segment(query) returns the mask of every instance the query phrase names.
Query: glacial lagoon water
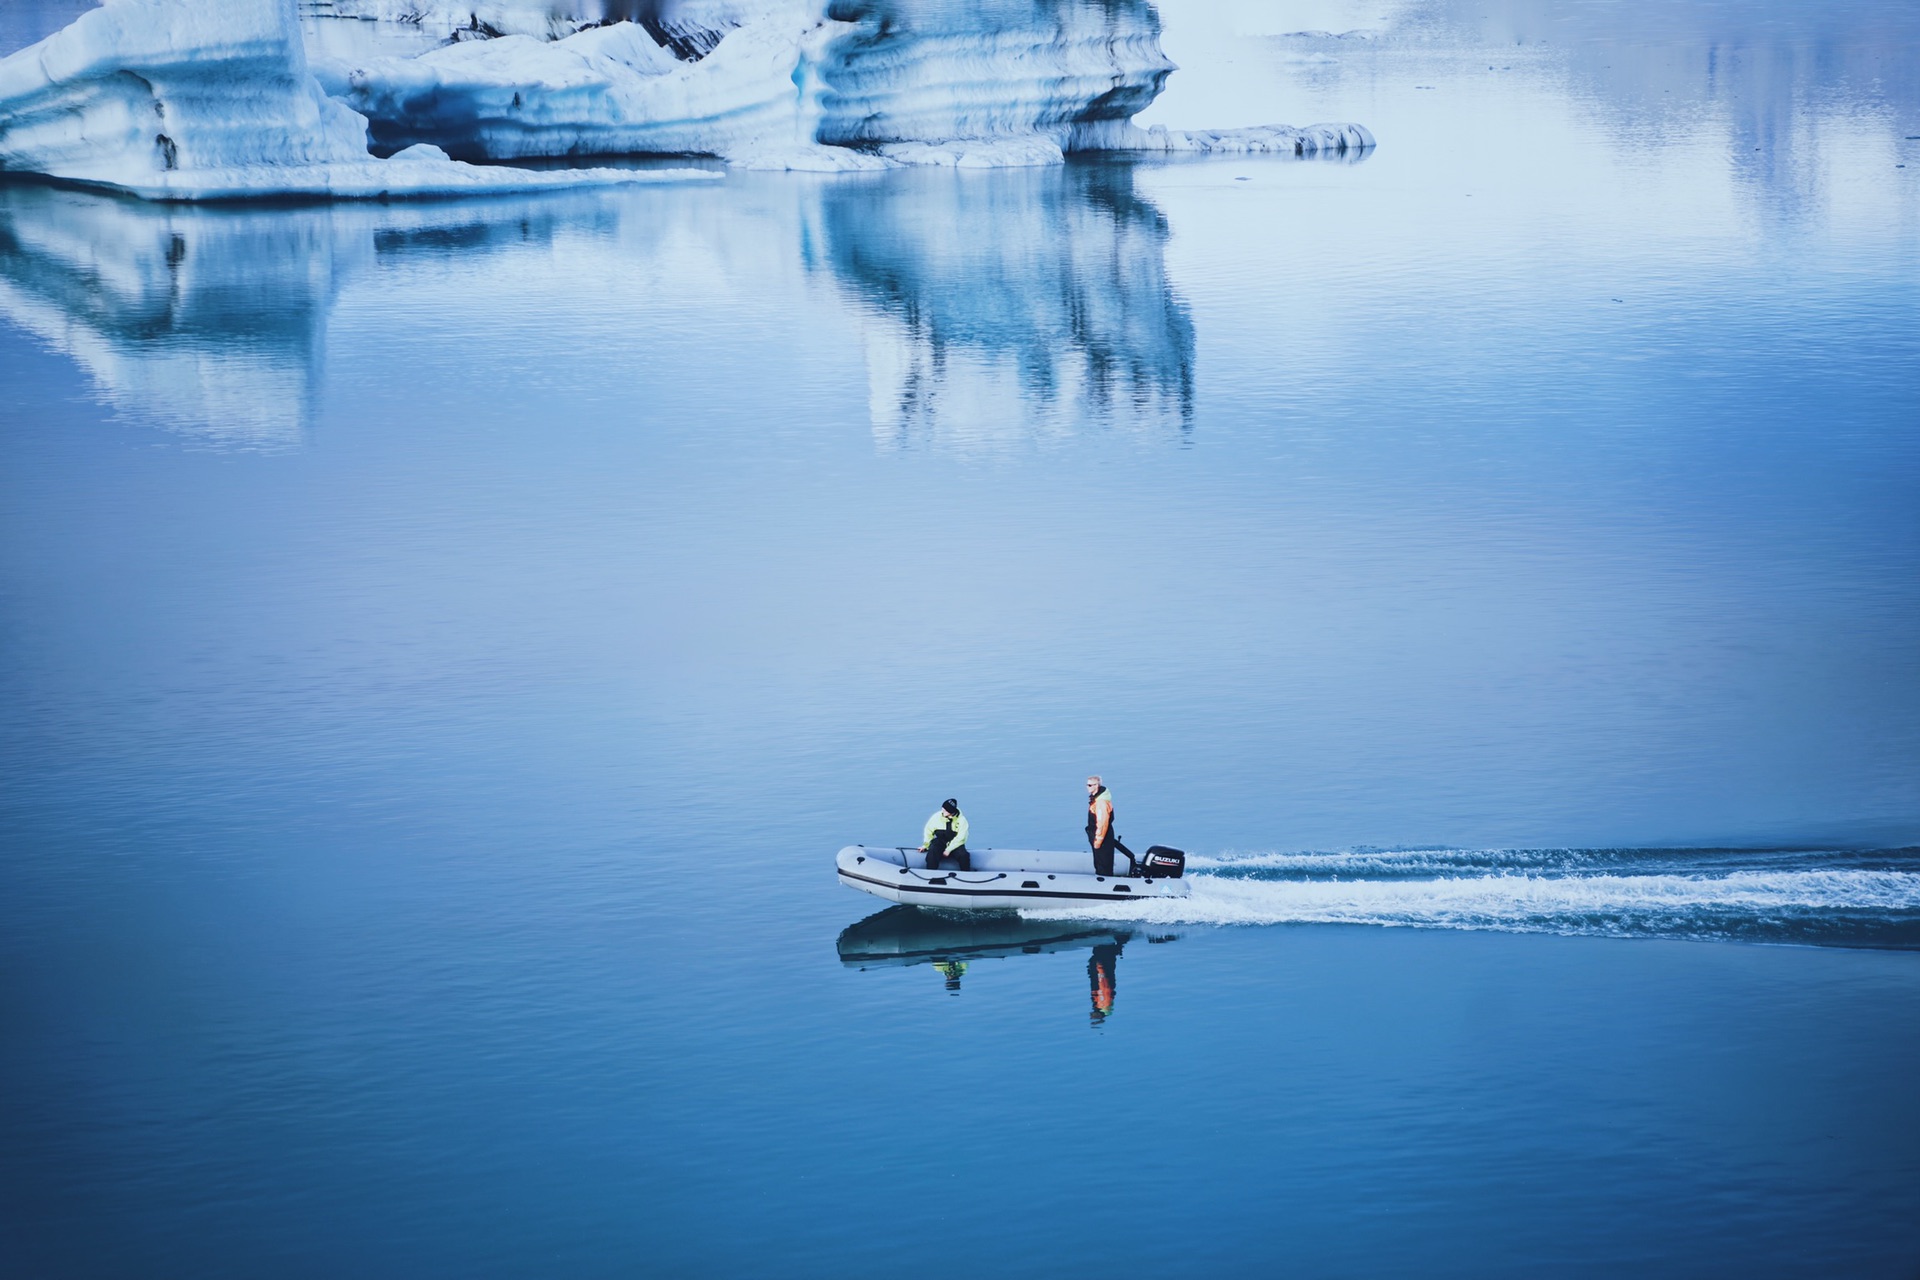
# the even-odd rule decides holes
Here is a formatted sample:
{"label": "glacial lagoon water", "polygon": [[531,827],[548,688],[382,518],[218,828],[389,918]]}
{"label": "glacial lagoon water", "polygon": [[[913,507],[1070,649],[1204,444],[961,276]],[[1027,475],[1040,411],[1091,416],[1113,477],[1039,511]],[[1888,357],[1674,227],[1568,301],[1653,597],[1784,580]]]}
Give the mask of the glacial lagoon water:
{"label": "glacial lagoon water", "polygon": [[[1901,5],[1515,3],[1162,8],[1179,74],[1149,117],[1178,127],[1355,118],[1382,140],[1356,164],[1255,159],[843,177],[731,174],[723,184],[467,203],[165,210],[28,184],[0,187],[0,1270],[20,1275],[1290,1274],[1911,1276],[1920,1262],[1920,21]],[[959,796],[982,843],[1071,847],[1086,771],[1113,781],[1125,835],[1195,853],[1194,899],[1157,917],[961,922],[904,918],[831,882],[840,843],[908,840],[941,797]],[[59,5],[0,14],[1,49]]]}

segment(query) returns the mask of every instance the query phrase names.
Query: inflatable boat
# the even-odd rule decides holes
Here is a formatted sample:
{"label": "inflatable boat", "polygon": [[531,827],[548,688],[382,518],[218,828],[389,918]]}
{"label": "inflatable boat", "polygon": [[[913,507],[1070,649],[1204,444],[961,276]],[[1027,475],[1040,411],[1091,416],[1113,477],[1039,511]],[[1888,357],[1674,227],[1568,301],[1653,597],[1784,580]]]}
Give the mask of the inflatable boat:
{"label": "inflatable boat", "polygon": [[1094,873],[1091,853],[988,849],[970,850],[970,870],[960,871],[947,859],[937,871],[924,868],[924,856],[916,848],[846,846],[836,855],[840,883],[894,902],[947,909],[1010,909],[1051,904],[1084,906],[1156,898],[1184,898],[1190,891],[1184,876],[1184,853],[1158,846],[1149,849],[1132,874],[1104,876]]}

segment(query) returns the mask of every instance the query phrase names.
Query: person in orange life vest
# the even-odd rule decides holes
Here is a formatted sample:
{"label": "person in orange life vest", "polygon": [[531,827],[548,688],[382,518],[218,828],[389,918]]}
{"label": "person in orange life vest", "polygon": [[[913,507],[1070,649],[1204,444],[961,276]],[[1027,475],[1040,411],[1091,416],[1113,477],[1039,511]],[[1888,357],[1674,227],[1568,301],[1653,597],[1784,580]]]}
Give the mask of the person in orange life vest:
{"label": "person in orange life vest", "polygon": [[1111,794],[1104,786],[1100,777],[1096,775],[1088,778],[1088,814],[1086,824],[1086,833],[1093,855],[1095,874],[1105,876],[1114,874],[1114,854],[1121,848],[1114,824],[1115,815]]}

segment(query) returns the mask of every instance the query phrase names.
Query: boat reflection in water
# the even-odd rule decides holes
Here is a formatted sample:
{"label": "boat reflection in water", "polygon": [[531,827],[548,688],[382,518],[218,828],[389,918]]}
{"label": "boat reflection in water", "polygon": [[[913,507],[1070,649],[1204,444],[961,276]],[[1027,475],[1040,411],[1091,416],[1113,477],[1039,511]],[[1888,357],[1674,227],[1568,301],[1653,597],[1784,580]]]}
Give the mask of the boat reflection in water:
{"label": "boat reflection in water", "polygon": [[[1105,922],[1035,920],[1009,914],[979,912],[948,914],[897,904],[846,927],[836,945],[842,965],[856,969],[929,965],[941,976],[946,991],[957,994],[971,961],[1079,950],[1091,951],[1087,966],[1091,1024],[1098,1027],[1115,1010],[1118,962],[1125,946],[1137,936],[1135,930]],[[1156,934],[1146,937],[1150,943],[1172,942],[1177,934]]]}

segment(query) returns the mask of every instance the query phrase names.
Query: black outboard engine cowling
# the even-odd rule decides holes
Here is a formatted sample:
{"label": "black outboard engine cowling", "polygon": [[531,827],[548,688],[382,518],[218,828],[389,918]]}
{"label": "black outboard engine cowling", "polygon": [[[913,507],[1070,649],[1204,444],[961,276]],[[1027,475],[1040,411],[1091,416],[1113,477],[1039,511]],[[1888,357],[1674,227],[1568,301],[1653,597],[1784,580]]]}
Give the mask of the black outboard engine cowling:
{"label": "black outboard engine cowling", "polygon": [[1177,879],[1183,877],[1186,855],[1183,851],[1163,846],[1151,846],[1147,850],[1141,864],[1141,875],[1152,878]]}

